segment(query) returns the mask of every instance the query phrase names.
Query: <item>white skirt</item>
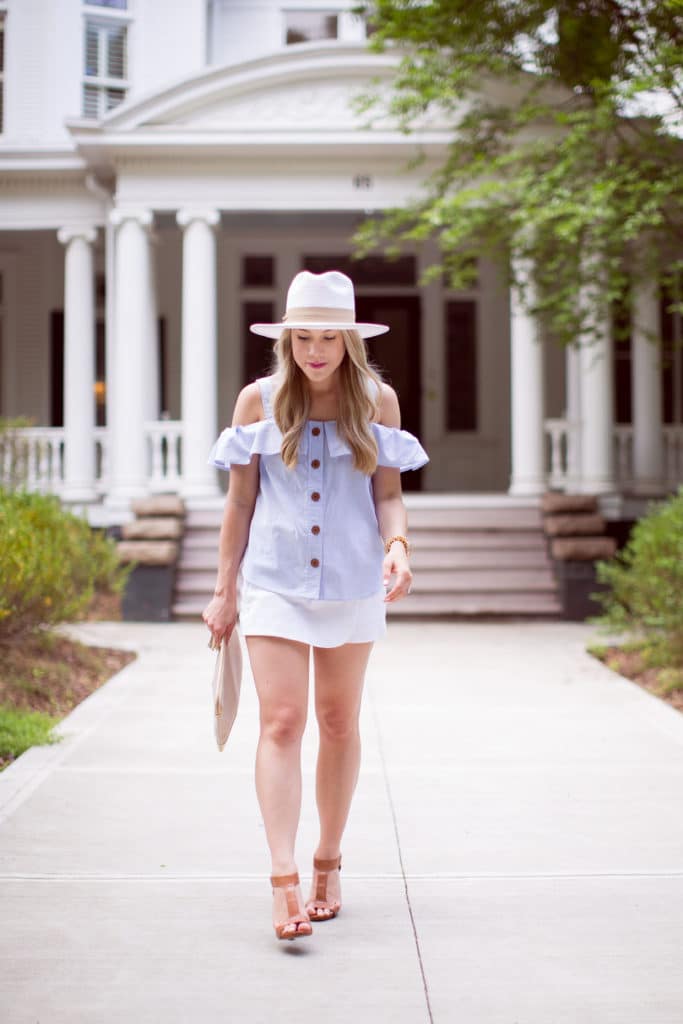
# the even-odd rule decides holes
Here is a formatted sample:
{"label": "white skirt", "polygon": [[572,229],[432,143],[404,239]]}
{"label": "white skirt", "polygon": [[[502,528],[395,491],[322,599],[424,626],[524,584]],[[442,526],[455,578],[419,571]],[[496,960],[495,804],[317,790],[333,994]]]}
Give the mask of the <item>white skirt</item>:
{"label": "white skirt", "polygon": [[384,602],[384,591],[370,597],[351,600],[321,600],[292,597],[262,589],[242,579],[239,618],[240,630],[244,636],[255,635],[274,636],[297,641],[317,647],[336,647],[344,644],[374,642],[386,633],[386,606]]}

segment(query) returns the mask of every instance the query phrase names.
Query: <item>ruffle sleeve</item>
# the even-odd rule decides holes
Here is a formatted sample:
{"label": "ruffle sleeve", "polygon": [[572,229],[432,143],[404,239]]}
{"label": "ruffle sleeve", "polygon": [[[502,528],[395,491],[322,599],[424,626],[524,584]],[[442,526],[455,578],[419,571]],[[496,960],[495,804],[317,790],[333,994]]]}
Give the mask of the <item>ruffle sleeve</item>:
{"label": "ruffle sleeve", "polygon": [[372,429],[378,445],[378,465],[397,468],[402,472],[419,469],[429,461],[429,457],[415,436],[407,431],[400,429],[372,423]]}
{"label": "ruffle sleeve", "polygon": [[243,426],[228,427],[222,432],[209,453],[208,464],[227,471],[231,465],[248,465],[253,455],[259,454],[276,454],[280,452],[282,440],[281,432],[272,420],[265,420]]}

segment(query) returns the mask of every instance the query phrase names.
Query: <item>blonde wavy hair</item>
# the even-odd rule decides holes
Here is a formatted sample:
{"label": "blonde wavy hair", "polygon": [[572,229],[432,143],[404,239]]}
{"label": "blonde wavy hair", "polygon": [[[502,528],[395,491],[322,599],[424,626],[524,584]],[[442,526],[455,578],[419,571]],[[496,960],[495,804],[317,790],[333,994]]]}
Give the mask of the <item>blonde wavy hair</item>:
{"label": "blonde wavy hair", "polygon": [[[341,384],[338,403],[337,432],[351,447],[354,468],[371,476],[377,468],[378,448],[370,423],[380,417],[381,376],[368,360],[364,341],[357,330],[341,330],[345,346],[345,354],[339,368]],[[275,366],[275,389],[273,399],[274,419],[283,436],[281,455],[286,466],[291,469],[296,467],[300,442],[310,410],[310,392],[305,377],[292,356],[292,329],[284,329],[274,346]],[[378,386],[374,389],[368,388],[368,381],[372,381]]]}

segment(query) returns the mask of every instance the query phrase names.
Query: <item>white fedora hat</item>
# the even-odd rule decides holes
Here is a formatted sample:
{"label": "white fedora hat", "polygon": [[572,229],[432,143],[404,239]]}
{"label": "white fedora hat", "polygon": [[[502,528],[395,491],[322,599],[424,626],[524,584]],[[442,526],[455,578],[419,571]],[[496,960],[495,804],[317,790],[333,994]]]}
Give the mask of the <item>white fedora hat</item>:
{"label": "white fedora hat", "polygon": [[292,281],[288,290],[285,315],[280,323],[258,323],[249,325],[252,332],[274,339],[279,337],[283,329],[293,328],[355,330],[364,338],[369,338],[389,331],[389,326],[381,324],[357,323],[355,319],[355,304],[353,284],[349,277],[335,270],[319,274],[303,271],[297,274]]}

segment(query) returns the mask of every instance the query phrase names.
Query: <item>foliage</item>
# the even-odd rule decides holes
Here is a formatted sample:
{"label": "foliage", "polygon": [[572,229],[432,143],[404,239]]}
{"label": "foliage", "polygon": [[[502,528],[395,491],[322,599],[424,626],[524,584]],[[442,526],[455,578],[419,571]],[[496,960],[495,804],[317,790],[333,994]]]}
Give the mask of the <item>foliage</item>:
{"label": "foliage", "polygon": [[6,762],[13,760],[30,747],[39,744],[53,743],[59,741],[50,734],[57,719],[39,711],[24,711],[5,706],[0,706],[0,767]]}
{"label": "foliage", "polygon": [[114,543],[100,533],[92,531],[85,520],[62,509],[56,497],[21,491],[0,490],[0,642],[21,637],[37,627],[77,618],[86,610],[96,589],[117,592],[123,588],[128,570],[119,565]]}
{"label": "foliage", "polygon": [[613,560],[596,563],[598,580],[608,585],[608,590],[593,595],[603,607],[603,614],[597,621],[606,627],[644,633],[648,641],[648,663],[683,668],[683,486],[675,497],[655,507],[634,525],[628,544]]}
{"label": "foliage", "polygon": [[[427,276],[446,272],[454,288],[466,288],[473,282],[477,259],[484,255],[502,262],[532,312],[543,315],[552,335],[565,343],[596,336],[610,303],[627,303],[631,276],[656,274],[670,286],[683,263],[679,258],[683,219],[683,0],[481,0],[376,0],[358,7],[374,28],[369,45],[376,51],[393,50],[401,60],[388,101],[377,91],[361,99],[361,110],[398,120],[405,132],[445,123],[451,138],[444,161],[428,175],[423,193],[406,206],[368,219],[356,236],[360,255],[378,247],[397,252],[402,243],[437,239],[442,256]],[[526,290],[524,267],[533,265],[536,289]]]}

